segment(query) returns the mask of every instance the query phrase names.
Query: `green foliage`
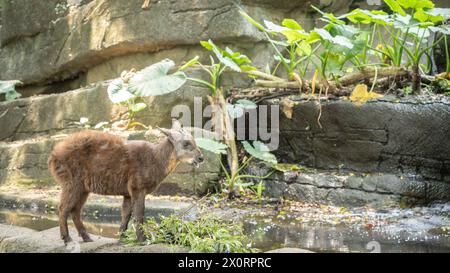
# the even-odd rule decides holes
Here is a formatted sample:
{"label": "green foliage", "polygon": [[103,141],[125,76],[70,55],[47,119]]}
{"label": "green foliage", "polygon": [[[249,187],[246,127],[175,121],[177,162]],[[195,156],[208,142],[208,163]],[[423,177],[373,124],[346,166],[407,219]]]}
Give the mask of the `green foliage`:
{"label": "green foliage", "polygon": [[217,141],[211,139],[201,138],[196,138],[195,140],[198,147],[199,147],[208,151],[212,152],[216,154],[227,154],[227,150],[228,146],[224,144]]}
{"label": "green foliage", "polygon": [[[313,65],[320,74],[323,80],[334,79],[342,76],[345,66],[350,64],[358,70],[368,65],[381,66],[393,65],[398,67],[404,66],[413,70],[414,75],[419,75],[420,70],[427,72],[430,64],[420,63],[424,59],[429,62],[431,50],[445,35],[433,42],[429,42],[428,37],[433,33],[450,34],[450,27],[444,23],[450,18],[450,9],[444,8],[435,8],[433,2],[429,0],[384,0],[391,13],[380,10],[369,10],[356,9],[344,15],[336,16],[331,13],[325,13],[313,6],[312,7],[322,15],[321,21],[326,23],[324,27],[315,29],[309,32],[305,31],[299,23],[291,19],[284,19],[281,26],[265,20],[263,25],[253,19],[245,12],[241,11],[242,16],[264,33],[278,54],[274,58],[281,63],[290,79],[298,80],[295,76],[296,71],[303,78],[308,67]],[[380,57],[380,63],[371,63],[369,56],[374,55]],[[447,53],[447,73],[450,68],[450,59]],[[374,45],[376,36],[378,40],[378,45]],[[413,80],[417,81],[417,76]]]}
{"label": "green foliage", "polygon": [[128,128],[140,125],[145,128],[146,126],[134,120],[137,113],[141,112],[147,108],[147,105],[142,101],[142,97],[149,96],[155,96],[167,94],[177,90],[186,82],[187,78],[183,70],[195,63],[196,59],[195,59],[188,63],[172,74],[168,74],[170,70],[174,68],[175,64],[171,59],[165,59],[157,63],[151,65],[136,73],[132,71],[126,73],[124,72],[121,78],[113,80],[108,86],[107,91],[109,99],[114,103],[118,103],[127,106],[127,112]]}
{"label": "green foliage", "polygon": [[259,141],[253,141],[253,145],[246,141],[243,141],[242,143],[245,150],[252,156],[270,164],[273,165],[277,164],[277,161],[275,156],[271,153],[270,152],[269,148],[263,143]]}
{"label": "green foliage", "polygon": [[[206,215],[193,220],[184,220],[178,216],[173,214],[167,217],[161,215],[161,222],[157,223],[153,218],[149,219],[142,227],[148,244],[152,244],[163,243],[182,246],[189,247],[191,252],[214,253],[246,253],[257,252],[257,249],[247,247],[248,239],[243,233],[242,226],[237,224],[226,222],[216,217]],[[135,229],[128,229],[125,235],[125,242],[131,244],[137,244]]]}
{"label": "green foliage", "polygon": [[129,92],[137,96],[156,96],[165,94],[173,92],[179,89],[186,81],[186,75],[181,71],[177,71],[172,74],[168,74],[169,70],[173,68],[175,64],[172,60],[166,59],[154,64],[149,66],[138,72],[130,79],[129,88]]}
{"label": "green foliage", "polygon": [[10,81],[0,81],[0,94],[5,94],[5,98],[7,102],[8,101],[14,100],[21,97],[21,94],[19,93],[15,90],[15,86],[19,84],[21,84],[23,83],[17,80],[12,80]]}

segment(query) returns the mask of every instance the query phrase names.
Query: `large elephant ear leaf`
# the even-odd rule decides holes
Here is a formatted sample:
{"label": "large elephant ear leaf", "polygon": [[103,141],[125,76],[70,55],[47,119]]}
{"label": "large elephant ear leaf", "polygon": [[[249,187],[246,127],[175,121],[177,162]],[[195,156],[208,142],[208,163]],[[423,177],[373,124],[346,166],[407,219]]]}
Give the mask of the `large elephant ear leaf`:
{"label": "large elephant ear leaf", "polygon": [[270,149],[263,143],[259,141],[253,141],[253,145],[246,141],[243,141],[242,143],[245,150],[252,156],[265,162],[272,164],[272,165],[277,164],[277,160],[275,156],[271,152],[270,154]]}
{"label": "large elephant ear leaf", "polygon": [[212,152],[216,154],[227,154],[227,145],[211,139],[201,138],[196,138],[195,141],[198,147],[199,147],[205,150]]}
{"label": "large elephant ear leaf", "polygon": [[135,95],[140,96],[156,96],[166,94],[177,90],[186,82],[187,78],[184,72],[178,71],[172,74],[168,74],[169,70],[175,66],[175,63],[169,59],[165,59],[165,60],[149,66],[140,71],[134,76],[130,79],[129,87],[129,91]]}
{"label": "large elephant ear leaf", "polygon": [[107,91],[110,100],[114,103],[120,103],[131,99],[135,97],[133,94],[128,91],[128,84],[124,84],[121,78],[113,80],[108,86]]}

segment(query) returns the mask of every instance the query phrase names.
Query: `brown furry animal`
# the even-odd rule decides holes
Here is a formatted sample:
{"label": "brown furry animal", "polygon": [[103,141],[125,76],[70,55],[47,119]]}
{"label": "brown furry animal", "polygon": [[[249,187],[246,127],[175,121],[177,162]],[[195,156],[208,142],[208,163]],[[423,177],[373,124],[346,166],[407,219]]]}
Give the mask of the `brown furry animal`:
{"label": "brown furry animal", "polygon": [[[59,207],[59,221],[61,237],[67,244],[71,239],[68,233],[67,218],[71,214],[75,226],[79,234],[85,242],[91,241],[81,220],[81,212],[90,192],[103,195],[123,195],[122,218],[120,233],[125,232],[132,213],[139,226],[144,222],[145,196],[154,191],[167,175],[173,171],[179,162],[185,162],[198,166],[203,160],[203,156],[196,144],[191,134],[182,129],[180,123],[174,119],[172,130],[159,128],[167,137],[154,144],[144,141],[123,141],[120,137],[102,132],[86,130],[72,135],[55,145],[48,160],[48,165],[53,177],[62,184],[61,200]],[[137,228],[137,237],[140,242],[145,240],[142,230]]]}

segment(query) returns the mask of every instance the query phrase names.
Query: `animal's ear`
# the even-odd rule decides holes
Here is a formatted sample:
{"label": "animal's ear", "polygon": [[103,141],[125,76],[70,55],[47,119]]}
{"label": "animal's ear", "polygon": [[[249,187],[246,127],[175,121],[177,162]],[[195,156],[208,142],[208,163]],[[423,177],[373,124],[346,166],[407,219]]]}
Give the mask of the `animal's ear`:
{"label": "animal's ear", "polygon": [[180,122],[176,119],[172,119],[172,129],[177,130],[181,130],[182,128],[182,126]]}
{"label": "animal's ear", "polygon": [[171,134],[170,129],[163,128],[157,127],[156,128],[165,135],[170,138],[172,138]]}

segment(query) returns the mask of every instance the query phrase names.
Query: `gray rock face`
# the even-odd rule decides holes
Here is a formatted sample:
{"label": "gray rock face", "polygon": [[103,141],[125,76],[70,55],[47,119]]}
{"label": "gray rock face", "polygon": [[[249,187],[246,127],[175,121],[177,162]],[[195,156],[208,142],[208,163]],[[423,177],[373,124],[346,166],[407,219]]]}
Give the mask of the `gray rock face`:
{"label": "gray rock face", "polygon": [[[237,6],[233,5],[233,1],[152,1],[149,9],[142,9],[142,1],[102,0],[83,1],[71,4],[61,0],[43,1],[37,7],[29,1],[6,1],[3,15],[9,19],[2,28],[1,38],[2,48],[0,55],[0,66],[9,68],[1,72],[0,79],[18,79],[28,84],[72,78],[94,66],[102,63],[111,58],[142,52],[155,52],[177,46],[198,45],[199,41],[210,38],[219,41],[227,41],[239,39],[243,42],[259,43],[264,36],[239,15]],[[32,16],[31,20],[22,20],[22,18]],[[261,9],[257,14],[262,15],[265,11]]]}
{"label": "gray rock face", "polygon": [[[431,101],[407,100],[397,101],[393,99],[388,98],[381,100],[373,101],[359,107],[347,101],[333,100],[322,102],[322,113],[320,121],[322,128],[317,124],[318,106],[313,102],[300,101],[294,110],[293,119],[287,119],[280,113],[280,146],[277,152],[280,157],[292,162],[301,162],[308,166],[325,169],[344,169],[363,172],[386,172],[400,174],[414,174],[428,180],[449,181],[450,144],[447,140],[450,135],[450,103],[447,98]],[[374,191],[369,182],[363,186],[369,191]],[[386,187],[396,187],[390,184]]]}
{"label": "gray rock face", "polygon": [[378,206],[405,204],[416,204],[425,203],[433,201],[449,201],[449,194],[448,183],[438,182],[425,182],[414,178],[390,174],[357,174],[345,172],[339,173],[327,171],[301,171],[295,174],[297,177],[294,182],[286,183],[281,175],[274,175],[265,181],[265,194],[271,197],[284,198],[305,202],[323,204],[329,204],[339,206],[362,206],[370,204]]}

